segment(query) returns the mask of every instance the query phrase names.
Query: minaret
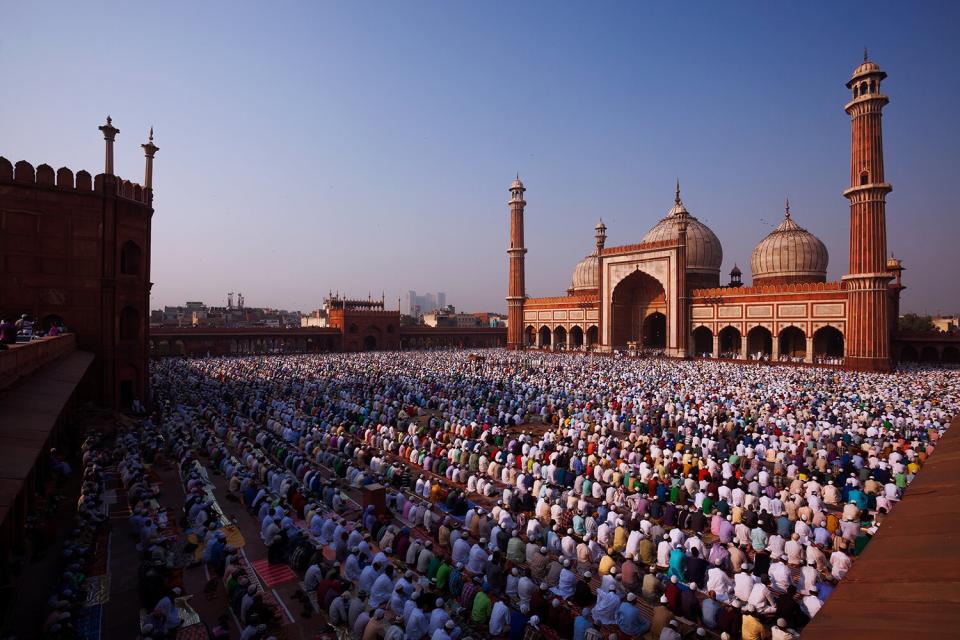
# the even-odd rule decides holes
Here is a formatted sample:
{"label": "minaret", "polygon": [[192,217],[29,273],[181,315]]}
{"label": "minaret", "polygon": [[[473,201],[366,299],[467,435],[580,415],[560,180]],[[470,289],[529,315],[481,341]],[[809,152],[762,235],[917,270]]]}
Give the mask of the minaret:
{"label": "minaret", "polygon": [[144,149],[145,157],[145,161],[144,188],[152,191],[153,164],[155,153],[160,149],[154,143],[153,127],[151,127],[149,133],[148,142],[140,146]]}
{"label": "minaret", "polygon": [[852,91],[852,99],[844,108],[852,121],[851,156],[851,186],[843,194],[850,202],[850,248],[849,273],[844,278],[848,293],[848,300],[845,354],[846,364],[851,368],[873,371],[885,371],[890,369],[890,349],[888,284],[892,277],[887,268],[885,212],[885,197],[893,188],[884,179],[881,120],[883,107],[888,103],[888,97],[880,92],[880,83],[887,76],[876,63],[869,61],[864,50],[864,62],[856,68],[846,87]]}
{"label": "minaret", "polygon": [[595,228],[595,244],[596,248],[595,255],[599,256],[601,255],[605,245],[606,235],[606,227],[601,218]]}
{"label": "minaret", "polygon": [[675,355],[681,358],[687,358],[690,333],[689,324],[689,316],[690,312],[686,273],[687,263],[687,233],[689,222],[689,214],[681,202],[679,178],[676,185],[674,212],[676,210],[678,234],[677,268],[677,315],[675,319],[677,340]]}
{"label": "minaret", "polygon": [[508,329],[507,348],[516,350],[524,348],[524,327],[523,312],[525,297],[525,272],[524,263],[527,250],[524,246],[524,227],[523,218],[525,203],[524,196],[525,188],[518,175],[509,188],[511,198],[509,202],[510,212],[510,246],[508,250],[509,262],[509,277],[507,301]]}
{"label": "minaret", "polygon": [[119,133],[119,129],[113,127],[111,117],[108,115],[106,119],[106,124],[97,128],[103,133],[105,141],[105,164],[104,175],[114,175],[114,143],[116,134]]}

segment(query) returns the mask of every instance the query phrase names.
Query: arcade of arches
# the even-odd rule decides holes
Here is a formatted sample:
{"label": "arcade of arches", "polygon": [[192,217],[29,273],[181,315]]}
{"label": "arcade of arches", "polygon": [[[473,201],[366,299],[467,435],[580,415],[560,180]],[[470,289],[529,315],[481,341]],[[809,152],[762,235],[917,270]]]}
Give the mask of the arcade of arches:
{"label": "arcade of arches", "polygon": [[960,365],[960,344],[908,344],[901,345],[898,355],[898,360],[902,362],[930,364]]}
{"label": "arcade of arches", "polygon": [[767,326],[757,325],[748,330],[745,344],[739,330],[733,326],[727,326],[721,329],[716,338],[709,328],[701,325],[695,328],[691,335],[694,357],[717,357],[731,359],[774,359],[783,361],[832,363],[839,364],[844,356],[844,336],[836,327],[824,326],[815,331],[811,341],[800,327],[785,326],[775,338]]}
{"label": "arcade of arches", "polygon": [[591,325],[585,330],[579,325],[574,325],[568,329],[560,324],[552,329],[547,325],[541,325],[538,330],[532,325],[528,325],[524,332],[526,345],[531,347],[552,348],[560,350],[565,349],[581,349],[596,346],[599,333],[597,325]]}
{"label": "arcade of arches", "polygon": [[666,296],[663,287],[659,281],[646,273],[638,270],[623,279],[613,291],[611,303],[611,315],[612,343],[615,348],[625,348],[632,342],[643,348],[654,349],[666,348],[667,342]]}

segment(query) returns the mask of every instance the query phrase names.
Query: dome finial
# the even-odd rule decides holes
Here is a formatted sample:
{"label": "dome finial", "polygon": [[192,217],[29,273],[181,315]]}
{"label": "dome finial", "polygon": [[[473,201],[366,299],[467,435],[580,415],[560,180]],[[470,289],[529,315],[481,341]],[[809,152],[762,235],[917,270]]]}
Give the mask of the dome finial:
{"label": "dome finial", "polygon": [[866,46],[864,46],[864,54],[863,61],[866,62],[868,61],[868,51]]}
{"label": "dome finial", "polygon": [[675,198],[675,202],[676,204],[680,204],[681,200],[680,195],[680,187],[679,178],[677,178],[676,185]]}
{"label": "dome finial", "polygon": [[789,197],[786,197],[785,204],[785,218],[790,219],[791,215],[790,212],[790,208]]}

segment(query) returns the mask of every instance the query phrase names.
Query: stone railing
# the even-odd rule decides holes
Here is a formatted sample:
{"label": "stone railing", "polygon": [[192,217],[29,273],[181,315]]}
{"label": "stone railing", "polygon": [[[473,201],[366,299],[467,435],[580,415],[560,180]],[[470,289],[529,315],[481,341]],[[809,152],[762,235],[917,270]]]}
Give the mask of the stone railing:
{"label": "stone railing", "polygon": [[20,343],[8,346],[7,350],[0,350],[0,389],[4,389],[43,366],[76,349],[76,335],[69,333],[59,336],[39,339],[26,343]]}

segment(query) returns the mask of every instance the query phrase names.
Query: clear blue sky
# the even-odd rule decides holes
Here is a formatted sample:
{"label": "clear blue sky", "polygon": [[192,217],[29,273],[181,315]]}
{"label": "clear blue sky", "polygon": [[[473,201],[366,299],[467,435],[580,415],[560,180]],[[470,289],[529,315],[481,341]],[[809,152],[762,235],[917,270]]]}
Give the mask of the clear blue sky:
{"label": "clear blue sky", "polygon": [[784,197],[789,194],[795,219],[821,237],[830,249],[830,278],[842,276],[847,267],[849,138],[845,83],[866,46],[889,75],[884,90],[892,97],[884,118],[886,169],[894,188],[888,199],[888,244],[906,264],[905,310],[960,311],[960,233],[955,189],[960,140],[960,2],[695,3],[601,2],[206,2],[114,3],[6,1],[0,13],[0,56],[4,89],[0,98],[0,153],[11,159],[102,172],[102,143],[97,127],[109,112],[118,128],[117,174],[142,180],[142,143],[151,124],[160,147],[155,173],[152,307],[197,299],[223,304],[227,290],[243,291],[249,304],[310,310],[331,287],[358,297],[385,291],[389,301],[410,290],[447,292],[449,302],[468,310],[505,310],[508,184],[518,170],[527,187],[527,286],[529,295],[556,295],[566,290],[574,264],[592,248],[592,227],[601,215],[608,225],[611,245],[637,242],[669,209],[678,175],[689,210],[714,229],[724,245],[724,274],[736,263],[746,266],[753,247],[781,217]]}

